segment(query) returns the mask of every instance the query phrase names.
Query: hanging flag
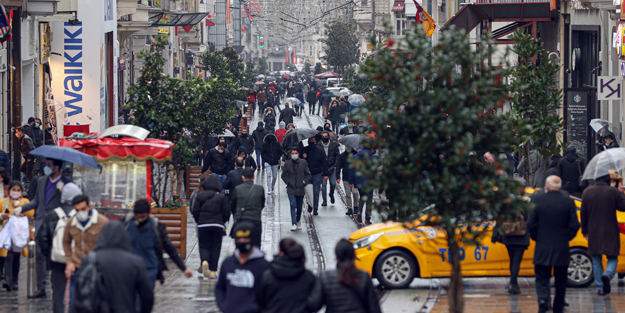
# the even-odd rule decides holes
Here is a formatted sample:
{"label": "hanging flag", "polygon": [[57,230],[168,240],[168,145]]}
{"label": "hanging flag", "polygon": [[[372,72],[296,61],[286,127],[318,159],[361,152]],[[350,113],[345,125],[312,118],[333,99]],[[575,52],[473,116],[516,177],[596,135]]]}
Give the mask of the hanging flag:
{"label": "hanging flag", "polygon": [[11,39],[12,38],[11,23],[8,15],[3,5],[0,4],[0,43],[4,42]]}
{"label": "hanging flag", "polygon": [[417,9],[416,19],[415,23],[423,25],[422,26],[424,33],[425,31],[426,37],[430,37],[433,35],[435,28],[436,30],[436,25],[434,19],[415,1],[417,0],[413,0],[414,3]]}

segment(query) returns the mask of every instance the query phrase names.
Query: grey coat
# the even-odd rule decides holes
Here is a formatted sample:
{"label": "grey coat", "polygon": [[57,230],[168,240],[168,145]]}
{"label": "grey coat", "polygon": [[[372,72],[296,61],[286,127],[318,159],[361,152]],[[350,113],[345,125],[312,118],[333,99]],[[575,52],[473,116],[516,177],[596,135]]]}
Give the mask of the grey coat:
{"label": "grey coat", "polygon": [[297,170],[295,170],[294,165],[294,161],[290,160],[285,163],[281,176],[282,180],[284,181],[287,186],[287,195],[304,196],[305,194],[305,187],[309,182],[311,178],[311,174],[309,169],[307,161],[299,158]]}
{"label": "grey coat", "polygon": [[604,182],[599,181],[584,190],[582,197],[582,205],[580,213],[582,233],[588,236],[588,255],[594,255],[601,254],[609,256],[618,256],[620,253],[620,234],[617,216],[617,211],[625,211],[625,195],[616,188],[610,186]]}
{"label": "grey coat", "polygon": [[31,211],[29,210],[35,209],[35,216],[36,220],[35,225],[36,225],[35,236],[37,236],[39,230],[43,224],[46,214],[61,206],[61,197],[63,186],[68,183],[73,182],[63,175],[61,175],[61,179],[58,181],[51,198],[46,205],[45,191],[49,176],[42,176],[38,178],[37,183],[38,187],[36,191],[35,196],[29,203],[22,206],[22,212]]}
{"label": "grey coat", "polygon": [[[536,150],[531,150],[529,157],[529,171],[534,175],[534,184],[530,187],[543,188],[544,186],[546,177],[545,175],[546,167],[545,169],[546,164],[545,160],[541,158],[540,153]],[[525,157],[523,156],[520,161],[519,165],[517,166],[517,170],[525,176],[526,176],[530,173],[526,173],[525,164]]]}

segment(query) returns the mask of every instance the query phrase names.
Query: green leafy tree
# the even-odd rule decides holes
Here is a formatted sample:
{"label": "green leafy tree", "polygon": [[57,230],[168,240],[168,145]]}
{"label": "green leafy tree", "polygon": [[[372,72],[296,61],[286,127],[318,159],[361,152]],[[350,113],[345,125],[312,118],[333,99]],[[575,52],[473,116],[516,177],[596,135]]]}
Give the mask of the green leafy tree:
{"label": "green leafy tree", "polygon": [[317,62],[315,65],[314,69],[314,73],[315,75],[318,74],[322,73],[322,67],[321,63]]}
{"label": "green leafy tree", "polygon": [[[172,162],[177,168],[181,168],[194,161],[197,149],[192,140],[184,131],[191,122],[190,116],[193,109],[190,104],[192,102],[185,81],[163,75],[163,67],[166,61],[162,56],[162,52],[167,42],[166,38],[156,35],[156,41],[150,48],[139,53],[139,58],[144,59],[144,65],[137,80],[137,84],[131,84],[128,90],[129,102],[124,108],[131,111],[129,123],[151,130],[148,137],[169,140],[175,144],[173,155],[175,156]],[[153,198],[158,201],[159,195],[165,197],[165,187],[162,191],[157,188],[153,188]],[[158,178],[157,187],[161,183],[162,175],[157,174]],[[157,166],[154,170],[158,173]]]}
{"label": "green leafy tree", "polygon": [[309,62],[307,58],[304,64],[304,71],[308,73],[310,72],[310,67],[312,66]]}
{"label": "green leafy tree", "polygon": [[[538,153],[544,171],[547,167],[547,161],[553,154],[560,154],[563,150],[563,144],[557,140],[556,135],[562,132],[565,126],[563,118],[558,114],[562,100],[562,90],[558,88],[556,77],[560,69],[559,63],[548,58],[548,53],[544,48],[540,39],[534,37],[530,34],[526,34],[519,29],[509,37],[516,43],[511,50],[518,55],[518,63],[510,69],[509,73],[513,78],[512,82],[518,92],[514,93],[511,102],[514,114],[512,118],[525,121],[517,130],[518,141],[523,144],[518,146],[517,151],[529,161],[531,150],[535,149]],[[531,162],[524,162],[527,174],[526,185],[535,186],[536,173],[533,173]]]}
{"label": "green leafy tree", "polygon": [[514,137],[514,125],[493,111],[502,107],[511,90],[502,80],[504,73],[496,66],[489,66],[488,58],[495,51],[486,39],[479,40],[479,45],[473,45],[464,31],[450,30],[441,33],[437,45],[432,46],[419,27],[406,34],[406,44],[399,49],[381,49],[376,56],[367,59],[362,69],[375,86],[389,91],[386,95],[375,93],[363,106],[367,112],[366,122],[378,134],[364,146],[378,149],[381,157],[356,159],[352,162],[358,174],[369,179],[363,187],[365,191],[375,188],[386,191],[387,201],[376,207],[384,219],[404,222],[404,228],[419,227],[422,221],[412,222],[421,217],[427,225],[439,227],[445,231],[452,272],[448,294],[450,312],[463,312],[464,301],[459,248],[478,245],[489,236],[491,229],[482,226],[483,222],[503,218],[510,218],[519,210],[527,209],[528,204],[521,200],[522,187],[518,182],[498,173],[506,167],[497,159],[494,164],[487,164],[479,157],[485,153],[511,149]]}
{"label": "green leafy tree", "polygon": [[359,41],[359,38],[356,34],[356,25],[350,23],[338,22],[331,25],[325,32],[326,38],[322,41],[327,47],[326,49],[327,61],[329,65],[333,66],[342,73],[343,73],[346,66],[358,63],[360,58],[358,45]]}
{"label": "green leafy tree", "polygon": [[366,74],[356,72],[356,68],[353,66],[348,66],[345,71],[344,76],[344,81],[347,85],[349,90],[357,94],[363,94],[366,92],[371,90],[370,85],[370,81]]}
{"label": "green leafy tree", "polygon": [[265,75],[267,71],[269,68],[267,62],[267,57],[260,57],[259,59],[259,63],[258,70],[259,74],[261,74]]}

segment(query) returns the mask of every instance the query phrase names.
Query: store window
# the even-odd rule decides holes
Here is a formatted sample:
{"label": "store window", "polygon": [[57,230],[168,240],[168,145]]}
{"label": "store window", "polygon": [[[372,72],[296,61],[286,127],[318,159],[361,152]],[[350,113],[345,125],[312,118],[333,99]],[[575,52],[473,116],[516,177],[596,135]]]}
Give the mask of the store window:
{"label": "store window", "polygon": [[396,25],[396,34],[397,36],[401,36],[405,35],[406,25],[406,19],[405,12],[393,12],[395,13]]}

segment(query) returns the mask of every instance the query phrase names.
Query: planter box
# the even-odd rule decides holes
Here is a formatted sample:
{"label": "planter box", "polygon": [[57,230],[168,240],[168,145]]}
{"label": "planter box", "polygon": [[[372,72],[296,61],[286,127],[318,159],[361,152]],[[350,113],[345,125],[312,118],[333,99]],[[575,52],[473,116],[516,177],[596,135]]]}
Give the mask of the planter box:
{"label": "planter box", "polygon": [[173,244],[177,249],[182,259],[186,259],[186,245],[187,241],[186,237],[187,233],[187,206],[183,206],[174,210],[167,208],[153,208],[151,214],[158,218],[160,222],[166,225],[168,235]]}

